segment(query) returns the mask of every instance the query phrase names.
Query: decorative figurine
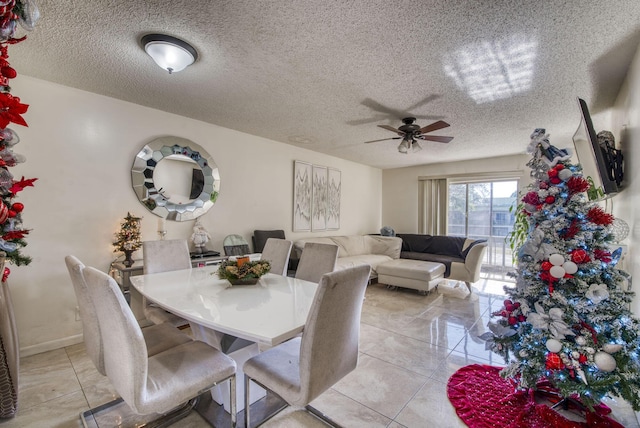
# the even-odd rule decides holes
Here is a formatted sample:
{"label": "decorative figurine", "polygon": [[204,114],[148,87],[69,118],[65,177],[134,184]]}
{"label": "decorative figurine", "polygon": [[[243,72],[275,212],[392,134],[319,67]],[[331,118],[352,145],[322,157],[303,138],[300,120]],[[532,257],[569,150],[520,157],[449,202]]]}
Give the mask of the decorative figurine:
{"label": "decorative figurine", "polygon": [[193,233],[191,237],[191,240],[194,246],[196,254],[201,254],[207,252],[206,246],[207,242],[212,238],[207,231],[197,219],[193,228]]}

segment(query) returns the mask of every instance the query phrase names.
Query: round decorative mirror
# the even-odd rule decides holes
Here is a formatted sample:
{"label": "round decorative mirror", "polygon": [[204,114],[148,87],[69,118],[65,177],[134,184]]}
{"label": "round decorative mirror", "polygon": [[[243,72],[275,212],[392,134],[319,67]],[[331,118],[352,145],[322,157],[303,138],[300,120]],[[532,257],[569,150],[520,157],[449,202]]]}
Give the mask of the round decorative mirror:
{"label": "round decorative mirror", "polygon": [[132,186],[140,202],[155,215],[169,220],[180,221],[192,220],[206,213],[214,204],[219,193],[220,179],[218,168],[209,154],[200,146],[187,139],[171,136],[157,138],[145,145],[135,157],[132,169]]}

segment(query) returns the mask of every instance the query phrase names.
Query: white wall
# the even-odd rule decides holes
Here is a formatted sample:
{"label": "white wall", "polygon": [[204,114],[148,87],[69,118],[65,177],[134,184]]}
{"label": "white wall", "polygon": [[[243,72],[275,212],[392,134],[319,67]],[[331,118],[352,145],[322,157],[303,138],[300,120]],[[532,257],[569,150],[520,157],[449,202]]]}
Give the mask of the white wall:
{"label": "white wall", "polygon": [[[636,293],[640,292],[640,246],[640,213],[638,209],[640,202],[640,134],[640,46],[637,51],[624,85],[617,98],[612,114],[610,131],[615,134],[617,145],[623,150],[624,160],[624,179],[625,189],[620,193],[612,198],[614,216],[624,220],[629,224],[631,230],[629,238],[627,238],[628,250],[626,265],[629,272],[635,279],[633,288]],[[634,314],[640,314],[640,298],[637,294],[631,306]]]}
{"label": "white wall", "polygon": [[[86,264],[107,271],[112,260],[117,256],[111,244],[114,235],[127,212],[142,217],[142,240],[157,240],[157,218],[139,203],[132,189],[130,172],[134,157],[143,145],[152,139],[165,135],[174,135],[192,140],[210,153],[221,171],[221,190],[217,203],[201,220],[212,236],[210,248],[221,250],[223,238],[229,234],[241,234],[249,243],[253,229],[284,229],[288,238],[295,239],[311,233],[292,233],[293,161],[300,160],[339,169],[342,173],[341,228],[337,231],[313,233],[318,236],[375,233],[381,226],[381,170],[137,105],[27,77],[21,76],[12,83],[12,93],[31,106],[25,117],[30,127],[12,126],[22,140],[13,150],[27,156],[27,162],[11,169],[14,176],[39,177],[34,187],[20,193],[17,200],[25,204],[23,219],[26,228],[31,229],[24,252],[33,258],[31,265],[21,267],[9,266],[12,272],[9,281],[16,313],[20,343],[23,356],[79,342],[81,338],[81,323],[75,320],[76,301],[64,262],[64,255],[74,254]],[[167,221],[167,238],[190,238],[194,222],[175,223]],[[142,258],[139,250],[133,258]]]}
{"label": "white wall", "polygon": [[457,162],[432,164],[419,166],[385,170],[381,173],[383,178],[382,197],[382,224],[391,227],[398,233],[418,233],[418,188],[419,177],[436,177],[460,175],[479,173],[507,171],[522,171],[525,176],[529,176],[529,169],[526,164],[530,158],[528,155],[515,155],[496,158],[481,159]]}

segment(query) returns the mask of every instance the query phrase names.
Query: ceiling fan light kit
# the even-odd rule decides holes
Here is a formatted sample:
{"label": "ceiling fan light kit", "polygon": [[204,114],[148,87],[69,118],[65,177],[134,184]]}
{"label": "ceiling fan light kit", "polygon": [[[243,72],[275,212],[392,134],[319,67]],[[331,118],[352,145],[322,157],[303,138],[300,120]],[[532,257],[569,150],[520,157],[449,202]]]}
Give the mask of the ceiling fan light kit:
{"label": "ceiling fan light kit", "polygon": [[152,57],[156,64],[171,74],[182,70],[196,61],[198,56],[197,51],[189,44],[177,38],[171,36],[160,34],[149,34],[142,37],[141,41],[146,53]]}
{"label": "ceiling fan light kit", "polygon": [[417,140],[440,142],[441,143],[449,143],[454,137],[424,135],[431,132],[451,126],[449,124],[441,120],[421,128],[413,122],[417,119],[413,117],[408,117],[401,120],[405,124],[396,129],[388,125],[377,125],[380,127],[396,133],[400,136],[364,142],[369,143],[403,138],[398,148],[399,153],[407,154],[410,150],[415,153],[423,149]]}

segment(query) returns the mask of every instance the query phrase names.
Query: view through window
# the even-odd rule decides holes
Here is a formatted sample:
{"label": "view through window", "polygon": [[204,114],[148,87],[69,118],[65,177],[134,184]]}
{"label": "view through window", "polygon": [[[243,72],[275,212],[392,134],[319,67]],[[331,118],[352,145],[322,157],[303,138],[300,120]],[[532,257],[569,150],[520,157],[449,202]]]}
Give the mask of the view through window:
{"label": "view through window", "polygon": [[515,212],[510,212],[510,208],[517,202],[518,180],[502,181],[464,182],[451,182],[448,187],[448,195],[447,234],[451,236],[459,236],[474,239],[485,239],[489,242],[483,265],[483,270],[508,271],[513,267],[513,260],[510,248],[505,238],[514,226]]}

